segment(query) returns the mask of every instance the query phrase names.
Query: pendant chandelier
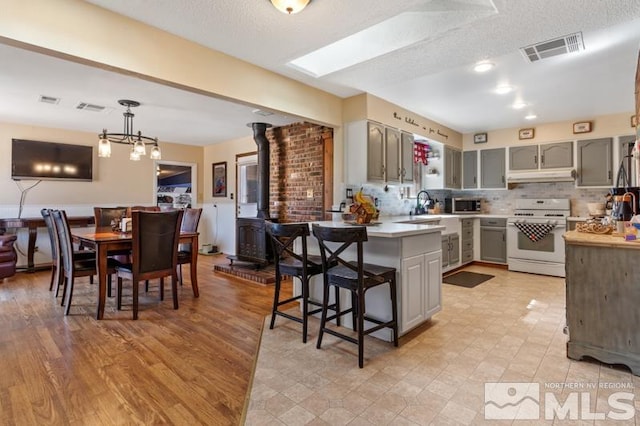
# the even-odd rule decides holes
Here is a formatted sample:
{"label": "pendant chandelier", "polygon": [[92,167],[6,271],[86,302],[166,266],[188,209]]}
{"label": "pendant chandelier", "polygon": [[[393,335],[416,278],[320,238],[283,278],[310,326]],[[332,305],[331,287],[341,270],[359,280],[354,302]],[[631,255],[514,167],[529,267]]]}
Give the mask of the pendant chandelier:
{"label": "pendant chandelier", "polygon": [[159,147],[157,138],[152,138],[142,135],[140,131],[134,133],[133,121],[134,115],[129,108],[141,106],[139,102],[131,100],[118,100],[119,104],[127,108],[123,114],[124,118],[124,129],[123,133],[108,133],[105,128],[99,137],[98,153],[99,157],[111,157],[111,143],[125,144],[130,146],[130,154],[129,159],[133,161],[139,161],[141,156],[146,155],[146,145],[153,145],[150,154],[150,158],[156,160],[161,159],[161,152]]}
{"label": "pendant chandelier", "polygon": [[294,14],[299,12],[303,10],[311,0],[271,0],[272,5],[279,10],[284,13],[290,14]]}

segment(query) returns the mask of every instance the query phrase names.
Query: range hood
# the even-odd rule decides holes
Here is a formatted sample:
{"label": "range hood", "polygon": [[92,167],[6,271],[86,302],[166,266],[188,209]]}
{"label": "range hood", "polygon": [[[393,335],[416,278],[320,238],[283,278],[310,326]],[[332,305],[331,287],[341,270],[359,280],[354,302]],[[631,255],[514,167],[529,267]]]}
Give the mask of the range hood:
{"label": "range hood", "polygon": [[561,170],[545,171],[536,170],[538,171],[514,172],[510,172],[507,176],[507,183],[522,183],[545,182],[562,182],[575,181],[576,175],[576,171],[573,169],[565,169]]}

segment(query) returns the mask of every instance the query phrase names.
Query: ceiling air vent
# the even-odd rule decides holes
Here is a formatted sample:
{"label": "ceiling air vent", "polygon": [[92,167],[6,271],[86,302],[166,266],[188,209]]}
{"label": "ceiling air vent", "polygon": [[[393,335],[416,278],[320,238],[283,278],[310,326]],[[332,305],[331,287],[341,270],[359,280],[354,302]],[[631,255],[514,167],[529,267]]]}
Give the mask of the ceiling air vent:
{"label": "ceiling air vent", "polygon": [[60,102],[60,98],[49,96],[44,95],[40,95],[39,100],[39,102],[50,104],[57,104]]}
{"label": "ceiling air vent", "polygon": [[105,110],[105,107],[103,106],[88,103],[80,102],[76,107],[76,109],[83,110],[85,110],[95,112],[101,112]]}
{"label": "ceiling air vent", "polygon": [[520,49],[527,60],[532,63],[546,58],[584,50],[584,46],[581,32],[575,33],[551,40],[524,47]]}
{"label": "ceiling air vent", "polygon": [[259,115],[265,117],[273,115],[273,113],[268,111],[260,110],[262,109],[254,109],[252,112],[257,115]]}

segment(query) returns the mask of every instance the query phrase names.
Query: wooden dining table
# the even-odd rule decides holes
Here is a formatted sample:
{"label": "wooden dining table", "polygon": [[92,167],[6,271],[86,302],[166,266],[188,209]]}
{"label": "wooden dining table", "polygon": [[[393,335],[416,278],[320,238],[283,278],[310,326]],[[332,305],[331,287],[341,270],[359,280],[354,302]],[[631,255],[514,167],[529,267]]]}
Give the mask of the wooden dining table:
{"label": "wooden dining table", "polygon": [[[106,298],[106,292],[108,276],[107,265],[108,252],[117,250],[132,249],[132,237],[131,233],[125,233],[114,231],[109,227],[87,227],[85,228],[72,228],[72,236],[74,240],[86,247],[94,248],[96,252],[96,263],[99,286],[97,311],[96,318],[99,320],[103,318]],[[197,279],[197,262],[198,232],[181,232],[179,238],[181,243],[190,243],[192,248],[191,252],[190,275],[194,297],[198,297],[199,293]]]}

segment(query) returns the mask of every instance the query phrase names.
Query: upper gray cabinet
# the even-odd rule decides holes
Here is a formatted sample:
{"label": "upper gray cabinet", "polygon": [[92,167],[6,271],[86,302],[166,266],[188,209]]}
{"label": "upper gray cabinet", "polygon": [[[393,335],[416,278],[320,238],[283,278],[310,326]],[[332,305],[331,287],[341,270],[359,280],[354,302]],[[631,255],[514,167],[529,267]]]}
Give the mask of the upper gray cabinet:
{"label": "upper gray cabinet", "polygon": [[505,148],[497,148],[493,149],[489,149],[481,150],[481,188],[505,188],[506,183],[505,176]]}
{"label": "upper gray cabinet", "polygon": [[414,182],[414,137],[412,133],[402,132],[401,137],[401,181],[404,183],[410,183]]}
{"label": "upper gray cabinet", "polygon": [[611,186],[613,181],[612,163],[613,149],[612,138],[602,138],[598,139],[577,141],[578,180],[577,186]]}
{"label": "upper gray cabinet", "polygon": [[400,130],[387,127],[385,129],[385,167],[384,167],[386,182],[397,183],[401,181],[401,163],[400,165],[401,158],[400,154],[401,144]]}
{"label": "upper gray cabinet", "polygon": [[377,123],[367,122],[367,130],[368,138],[366,142],[367,156],[367,181],[384,181],[385,175],[384,157],[385,153],[385,127]]}
{"label": "upper gray cabinet", "polygon": [[444,184],[445,188],[457,189],[461,189],[461,162],[462,156],[461,152],[445,146],[444,151],[444,158],[445,162],[444,171],[444,177],[445,179]]}
{"label": "upper gray cabinet", "polygon": [[477,164],[477,151],[463,151],[463,189],[473,189],[477,188],[478,169]]}
{"label": "upper gray cabinet", "polygon": [[509,170],[513,171],[545,169],[573,167],[573,142],[564,142],[514,147],[509,147]]}
{"label": "upper gray cabinet", "polygon": [[[413,181],[413,135],[401,133],[398,129],[387,127],[379,123],[363,120],[361,121],[346,123],[345,128],[345,178],[347,183],[357,185],[369,182],[374,183],[396,183]],[[362,160],[366,157],[366,163]]]}
{"label": "upper gray cabinet", "polygon": [[528,146],[509,147],[509,170],[530,170],[538,168],[538,145],[532,145]]}
{"label": "upper gray cabinet", "polygon": [[569,141],[570,142],[564,142],[544,144],[540,144],[540,169],[563,168],[573,167],[573,142]]}

